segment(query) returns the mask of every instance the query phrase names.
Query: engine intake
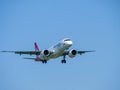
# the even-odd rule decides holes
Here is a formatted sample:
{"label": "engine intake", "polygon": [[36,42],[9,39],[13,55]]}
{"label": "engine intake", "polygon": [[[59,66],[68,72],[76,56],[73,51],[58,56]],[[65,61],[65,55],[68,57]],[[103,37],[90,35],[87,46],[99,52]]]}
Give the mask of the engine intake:
{"label": "engine intake", "polygon": [[77,53],[77,51],[75,50],[70,50],[68,56],[71,58],[75,57]]}
{"label": "engine intake", "polygon": [[47,50],[44,50],[40,53],[44,56],[49,56],[50,54],[51,53]]}

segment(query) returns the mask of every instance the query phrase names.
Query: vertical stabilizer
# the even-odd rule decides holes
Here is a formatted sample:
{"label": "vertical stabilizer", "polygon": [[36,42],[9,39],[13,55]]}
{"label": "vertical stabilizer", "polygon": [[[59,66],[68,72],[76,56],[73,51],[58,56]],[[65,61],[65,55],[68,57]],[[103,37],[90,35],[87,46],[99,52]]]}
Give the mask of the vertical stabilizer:
{"label": "vertical stabilizer", "polygon": [[[36,42],[34,43],[35,51],[39,51],[40,50]],[[36,54],[36,61],[40,61],[39,54]]]}
{"label": "vertical stabilizer", "polygon": [[36,42],[34,43],[35,49],[35,51],[39,51],[39,48]]}

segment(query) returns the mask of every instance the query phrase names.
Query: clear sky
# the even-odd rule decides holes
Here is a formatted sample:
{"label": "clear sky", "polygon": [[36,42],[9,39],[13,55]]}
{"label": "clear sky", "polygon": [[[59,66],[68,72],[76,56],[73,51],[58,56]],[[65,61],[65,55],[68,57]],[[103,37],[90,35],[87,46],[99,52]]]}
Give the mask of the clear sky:
{"label": "clear sky", "polygon": [[96,50],[96,53],[88,53],[81,56],[77,55],[76,58],[71,59],[67,57],[67,64],[61,64],[62,57],[50,61],[45,65],[41,63],[29,60],[24,60],[23,57],[36,57],[34,56],[24,55],[22,56],[11,53],[0,53],[0,90],[120,90],[120,1],[118,0],[1,0],[0,3],[0,50],[34,50],[34,42],[37,42],[41,50],[49,48],[52,45],[56,43],[60,40],[67,37],[72,39],[74,44],[70,49],[83,50]]}

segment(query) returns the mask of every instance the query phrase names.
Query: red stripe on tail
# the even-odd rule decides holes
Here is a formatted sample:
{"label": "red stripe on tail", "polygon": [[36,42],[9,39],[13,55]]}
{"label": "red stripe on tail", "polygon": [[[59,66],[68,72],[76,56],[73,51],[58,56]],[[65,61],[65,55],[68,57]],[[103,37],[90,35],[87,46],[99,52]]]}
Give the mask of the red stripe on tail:
{"label": "red stripe on tail", "polygon": [[36,42],[34,43],[35,47],[35,51],[39,51],[39,48]]}
{"label": "red stripe on tail", "polygon": [[[40,50],[36,42],[34,43],[35,49],[35,51],[39,51]],[[34,61],[41,61],[40,57],[38,57],[40,56],[36,54],[36,60]]]}

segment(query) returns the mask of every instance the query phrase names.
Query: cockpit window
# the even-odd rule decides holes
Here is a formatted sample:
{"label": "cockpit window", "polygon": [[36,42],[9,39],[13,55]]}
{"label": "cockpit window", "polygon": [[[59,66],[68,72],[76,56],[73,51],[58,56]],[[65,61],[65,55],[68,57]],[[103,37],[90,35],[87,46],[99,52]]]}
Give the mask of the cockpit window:
{"label": "cockpit window", "polygon": [[70,39],[66,39],[63,41],[70,41]]}

